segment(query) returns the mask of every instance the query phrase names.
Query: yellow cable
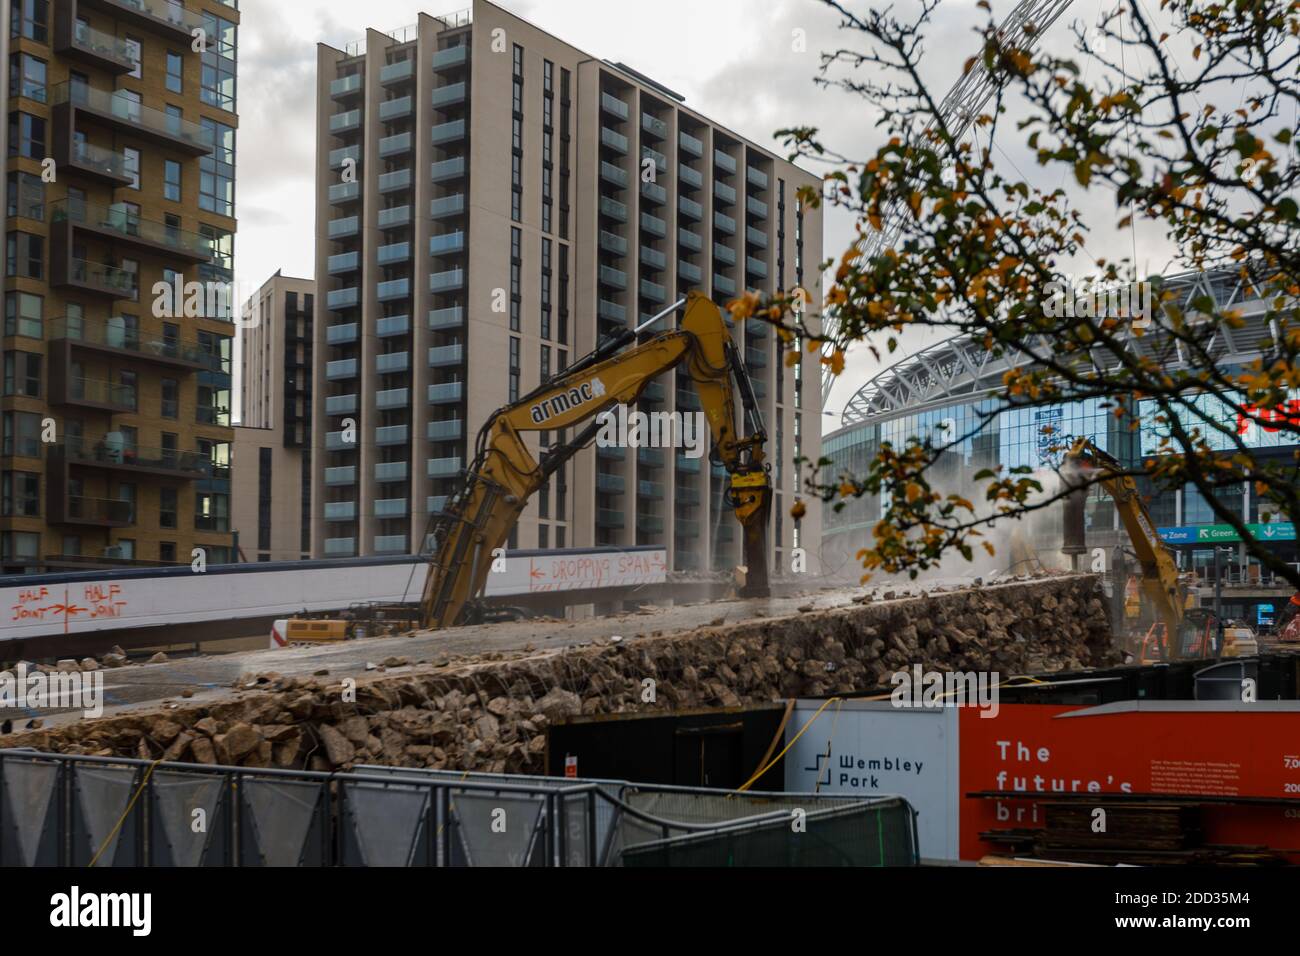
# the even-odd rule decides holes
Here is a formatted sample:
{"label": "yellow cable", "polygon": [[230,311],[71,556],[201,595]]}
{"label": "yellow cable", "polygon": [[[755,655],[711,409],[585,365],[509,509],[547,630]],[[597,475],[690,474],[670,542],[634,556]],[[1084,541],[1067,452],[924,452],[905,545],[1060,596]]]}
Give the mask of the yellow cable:
{"label": "yellow cable", "polygon": [[744,784],[736,792],[745,792],[773,766],[780,761],[794,744],[813,724],[816,720],[831,703],[841,701],[840,697],[832,697],[825,701],[808,722],[783,750],[766,765],[757,772]]}
{"label": "yellow cable", "polygon": [[150,778],[154,770],[163,760],[159,759],[151,763],[139,786],[119,819],[87,866],[93,868],[104,851],[120,830]]}

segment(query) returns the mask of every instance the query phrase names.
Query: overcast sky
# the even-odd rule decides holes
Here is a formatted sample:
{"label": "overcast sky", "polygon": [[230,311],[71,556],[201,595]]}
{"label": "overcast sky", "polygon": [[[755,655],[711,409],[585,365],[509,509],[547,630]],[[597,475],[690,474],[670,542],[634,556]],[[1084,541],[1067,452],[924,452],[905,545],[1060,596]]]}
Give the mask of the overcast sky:
{"label": "overcast sky", "polygon": [[[501,0],[504,7],[593,56],[623,62],[684,95],[688,104],[708,117],[781,154],[773,131],[786,126],[811,125],[824,129],[827,143],[851,155],[862,155],[878,144],[874,117],[865,101],[814,86],[819,52],[845,45],[863,47],[857,35],[838,30],[838,16],[815,0],[557,0]],[[458,8],[421,7],[416,0],[242,0],[239,51],[238,231],[235,266],[241,285],[259,284],[280,268],[288,275],[311,277],[314,268],[315,52],[318,41],[338,46],[363,38],[367,27],[388,31],[415,23],[419,12],[442,15]],[[928,82],[942,93],[958,79],[962,63],[979,48],[975,29],[985,17],[972,0],[946,0],[930,33],[924,62]],[[881,367],[869,354],[854,354],[827,407],[826,431],[838,426],[838,411],[857,388]],[[1005,161],[1035,185],[1059,187],[1064,177],[1039,171],[1026,151],[1007,136]],[[1059,54],[1070,50],[1069,20],[1095,18],[1100,7],[1086,1],[1060,19],[1043,44]],[[828,256],[839,256],[852,237],[853,221],[831,210],[827,215],[825,247]],[[1138,260],[1159,269],[1168,251],[1161,236],[1140,236]],[[795,29],[807,31],[807,52],[792,50]],[[1010,0],[994,0],[994,12],[1002,18],[1014,8]],[[1087,197],[1110,211],[1114,204],[1110,197]],[[1093,252],[1107,245],[1102,237],[1088,243]],[[1128,253],[1127,239],[1117,252]]]}

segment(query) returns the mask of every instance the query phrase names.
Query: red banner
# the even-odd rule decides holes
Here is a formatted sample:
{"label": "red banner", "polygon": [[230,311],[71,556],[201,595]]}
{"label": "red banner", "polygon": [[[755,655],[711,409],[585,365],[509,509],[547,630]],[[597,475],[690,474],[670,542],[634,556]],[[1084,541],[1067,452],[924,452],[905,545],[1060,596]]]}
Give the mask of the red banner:
{"label": "red banner", "polygon": [[[983,719],[977,709],[963,709],[959,717],[961,810],[960,823],[961,858],[974,859],[1003,848],[978,839],[980,831],[1041,827],[1044,823],[1040,802],[1064,794],[1095,793],[1167,794],[1279,798],[1294,801],[1294,805],[1208,806],[1202,811],[1207,843],[1261,845],[1293,853],[1293,862],[1300,862],[1300,714],[1271,711],[1131,711],[1064,716],[1087,708],[1031,705],[1003,705],[996,718]],[[1023,799],[969,799],[964,795],[979,791],[1015,791],[1027,794]]]}

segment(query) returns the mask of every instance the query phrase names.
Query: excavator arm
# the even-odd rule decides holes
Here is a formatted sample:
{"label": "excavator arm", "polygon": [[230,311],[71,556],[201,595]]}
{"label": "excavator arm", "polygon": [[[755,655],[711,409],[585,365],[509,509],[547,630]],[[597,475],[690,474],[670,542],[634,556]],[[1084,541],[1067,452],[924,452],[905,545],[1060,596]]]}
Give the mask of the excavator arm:
{"label": "excavator arm", "polygon": [[1180,582],[1177,566],[1173,553],[1160,537],[1135,481],[1118,461],[1085,438],[1077,441],[1066,457],[1066,466],[1078,468],[1090,478],[1095,477],[1114,502],[1121,521],[1131,542],[1142,572],[1141,586],[1148,600],[1166,626],[1171,646],[1175,646],[1185,614],[1186,594]]}
{"label": "excavator arm", "polygon": [[[747,576],[743,597],[767,596],[767,528],[772,496],[764,449],[766,437],[751,383],[717,306],[704,296],[692,292],[679,328],[635,345],[638,330],[627,330],[520,400],[493,413],[478,434],[475,458],[463,486],[433,523],[433,554],[422,598],[422,623],[429,628],[453,627],[484,588],[495,553],[502,548],[530,498],[570,458],[593,440],[601,426],[598,416],[617,405],[634,403],[652,381],[681,364],[695,385],[711,431],[714,459],[723,462],[729,475],[729,499],[743,530]],[[589,423],[571,441],[551,450],[539,463],[529,452],[523,436],[529,432],[555,432],[580,426]],[[737,433],[733,384],[739,389],[748,421],[748,437]]]}

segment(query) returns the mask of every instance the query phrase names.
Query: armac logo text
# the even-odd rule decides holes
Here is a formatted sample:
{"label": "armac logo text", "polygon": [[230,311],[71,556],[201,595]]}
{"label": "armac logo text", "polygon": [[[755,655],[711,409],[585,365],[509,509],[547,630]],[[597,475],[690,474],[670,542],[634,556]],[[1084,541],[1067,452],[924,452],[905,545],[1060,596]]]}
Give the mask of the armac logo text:
{"label": "armac logo text", "polygon": [[601,379],[597,378],[589,382],[556,394],[533,405],[530,410],[532,420],[537,424],[543,424],[558,415],[603,397],[606,393],[606,389]]}

